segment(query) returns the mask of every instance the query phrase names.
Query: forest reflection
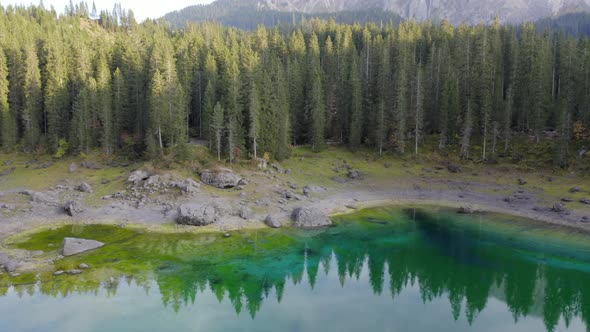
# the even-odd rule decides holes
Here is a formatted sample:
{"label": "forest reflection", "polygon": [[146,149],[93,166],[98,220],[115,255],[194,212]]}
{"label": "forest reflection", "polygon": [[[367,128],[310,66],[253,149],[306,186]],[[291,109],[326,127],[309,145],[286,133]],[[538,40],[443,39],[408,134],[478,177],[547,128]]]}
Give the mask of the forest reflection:
{"label": "forest reflection", "polygon": [[[292,234],[289,245],[276,248],[260,246],[260,250],[227,254],[222,257],[210,256],[158,260],[153,266],[148,264],[142,271],[133,271],[123,278],[101,280],[94,278],[82,278],[54,279],[29,285],[13,286],[16,292],[33,296],[36,292],[57,297],[79,293],[90,294],[105,290],[114,297],[122,282],[133,283],[148,290],[156,283],[164,305],[177,311],[198,301],[198,295],[211,290],[220,301],[230,301],[237,314],[247,312],[254,319],[266,300],[273,296],[280,302],[286,296],[285,287],[289,282],[299,287],[315,287],[319,274],[337,274],[343,288],[350,279],[358,280],[362,273],[368,271],[370,285],[367,289],[377,295],[390,294],[393,300],[407,287],[418,286],[423,304],[442,298],[448,299],[450,312],[456,320],[465,318],[471,324],[485,308],[491,297],[506,303],[515,321],[528,316],[541,316],[548,331],[553,331],[563,317],[567,326],[574,318],[580,318],[588,328],[590,313],[590,256],[585,249],[548,245],[541,241],[533,242],[516,239],[509,233],[505,237],[481,227],[459,227],[451,218],[416,210],[403,211],[401,222],[391,223],[381,217],[367,217],[324,230]],[[264,233],[255,237],[251,236],[237,245],[255,248],[269,239],[273,233]],[[146,253],[166,247],[174,253],[179,243],[159,243],[155,241],[142,248]],[[5,295],[10,288],[0,288],[0,295]]]}

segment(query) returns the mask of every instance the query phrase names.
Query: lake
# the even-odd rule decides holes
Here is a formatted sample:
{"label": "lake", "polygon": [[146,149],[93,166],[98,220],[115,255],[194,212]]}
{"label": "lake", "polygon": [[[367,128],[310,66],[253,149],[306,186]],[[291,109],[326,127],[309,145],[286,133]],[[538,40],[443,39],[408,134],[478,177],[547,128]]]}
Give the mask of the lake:
{"label": "lake", "polygon": [[40,232],[12,245],[24,249],[45,251],[49,255],[54,254],[65,235],[95,239],[108,243],[105,247],[78,257],[66,258],[55,263],[58,269],[73,268],[83,261],[91,266],[83,275],[53,277],[53,270],[30,276],[0,278],[0,331],[388,331],[590,331],[590,235],[531,221],[496,215],[459,215],[440,208],[378,208],[333,218],[337,226],[315,230],[252,230],[236,232],[226,239],[220,234],[166,234],[109,226],[70,226]]}

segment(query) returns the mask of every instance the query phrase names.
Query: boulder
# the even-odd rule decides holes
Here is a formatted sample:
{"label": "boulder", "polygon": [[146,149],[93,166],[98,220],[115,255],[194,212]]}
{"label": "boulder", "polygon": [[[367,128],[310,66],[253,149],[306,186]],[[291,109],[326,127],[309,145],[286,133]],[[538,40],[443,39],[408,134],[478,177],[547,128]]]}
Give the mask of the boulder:
{"label": "boulder", "polygon": [[76,163],[71,163],[69,167],[69,172],[72,173],[77,171],[78,167]]}
{"label": "boulder", "polygon": [[296,197],[295,193],[290,190],[286,190],[281,193],[282,198],[289,200],[293,199],[297,198]]}
{"label": "boulder", "polygon": [[74,238],[64,238],[61,253],[64,256],[72,256],[81,253],[96,249],[104,246],[105,244],[101,242],[93,240]]}
{"label": "boulder", "polygon": [[590,199],[581,199],[580,202],[581,203],[586,205],[590,205]]}
{"label": "boulder", "polygon": [[73,217],[74,216],[83,212],[84,212],[84,207],[77,201],[68,201],[64,206],[64,210],[68,215]]}
{"label": "boulder", "polygon": [[54,276],[59,276],[64,274],[66,272],[62,270],[59,270],[53,273]]}
{"label": "boulder", "polygon": [[82,270],[90,268],[89,267],[89,265],[85,263],[80,263],[82,264],[79,264],[78,268]]}
{"label": "boulder", "polygon": [[269,215],[265,218],[264,222],[266,225],[272,228],[281,228],[282,226],[282,224],[279,219],[274,216],[270,215]]}
{"label": "boulder", "polygon": [[301,228],[311,228],[329,226],[332,224],[331,220],[322,212],[317,209],[308,207],[299,207],[294,209],[291,215],[293,221],[295,226]]}
{"label": "boulder", "polygon": [[352,180],[361,180],[363,178],[363,174],[360,171],[356,170],[352,170],[348,172],[348,178]]}
{"label": "boulder", "polygon": [[218,168],[211,170],[206,170],[201,173],[201,181],[206,184],[220,189],[227,189],[236,187],[241,183],[242,178],[234,173],[230,170],[225,168]]}
{"label": "boulder", "polygon": [[252,219],[254,217],[254,213],[252,209],[246,206],[241,206],[238,211],[238,216],[243,219],[246,220]]}
{"label": "boulder", "polygon": [[477,212],[471,205],[465,205],[458,208],[457,213],[462,214],[473,214]]}
{"label": "boulder", "polygon": [[213,205],[185,204],[180,206],[178,212],[177,223],[179,224],[195,226],[204,226],[212,224],[216,222],[221,219],[222,215],[221,210],[217,206]]}
{"label": "boulder", "polygon": [[2,266],[6,272],[10,273],[15,272],[19,265],[17,261],[15,260],[14,260],[4,253],[0,252],[0,266]]}
{"label": "boulder", "polygon": [[564,204],[560,203],[555,203],[551,209],[551,211],[558,213],[562,213],[567,211]]}
{"label": "boulder", "polygon": [[67,274],[72,275],[78,275],[83,273],[83,271],[79,269],[74,269],[66,271]]}
{"label": "boulder", "polygon": [[174,187],[175,186],[180,189],[181,193],[189,195],[191,194],[198,193],[199,191],[200,185],[201,184],[189,178],[184,181],[181,181],[174,183]]}
{"label": "boulder", "polygon": [[569,193],[577,193],[582,192],[582,188],[577,186],[572,188],[569,191]]}
{"label": "boulder", "polygon": [[133,172],[132,172],[129,177],[127,181],[137,185],[142,181],[147,180],[150,176],[151,175],[147,172],[143,170],[137,170]]}
{"label": "boulder", "polygon": [[574,199],[573,198],[565,197],[561,199],[562,202],[569,203],[574,202]]}
{"label": "boulder", "polygon": [[527,184],[528,182],[526,180],[522,179],[518,179],[518,184],[521,186],[523,186]]}
{"label": "boulder", "polygon": [[581,222],[584,223],[589,223],[590,221],[590,217],[586,216],[584,216],[583,218],[582,216]]}
{"label": "boulder", "polygon": [[86,161],[81,163],[82,167],[93,170],[100,170],[104,168],[104,166],[99,163],[89,162]]}
{"label": "boulder", "polygon": [[91,193],[93,192],[92,188],[88,183],[84,182],[77,187],[78,192],[79,191],[85,193]]}

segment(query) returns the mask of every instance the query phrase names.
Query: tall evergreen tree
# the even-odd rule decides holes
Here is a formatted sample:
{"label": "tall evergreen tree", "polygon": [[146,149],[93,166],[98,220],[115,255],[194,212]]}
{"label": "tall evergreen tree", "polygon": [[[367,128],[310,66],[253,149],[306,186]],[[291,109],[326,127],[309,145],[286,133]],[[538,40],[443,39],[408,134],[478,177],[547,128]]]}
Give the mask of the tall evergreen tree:
{"label": "tall evergreen tree", "polygon": [[17,139],[17,123],[15,118],[9,107],[8,99],[9,89],[8,72],[7,61],[4,53],[0,51],[0,132],[0,142],[3,150],[8,151],[14,149]]}

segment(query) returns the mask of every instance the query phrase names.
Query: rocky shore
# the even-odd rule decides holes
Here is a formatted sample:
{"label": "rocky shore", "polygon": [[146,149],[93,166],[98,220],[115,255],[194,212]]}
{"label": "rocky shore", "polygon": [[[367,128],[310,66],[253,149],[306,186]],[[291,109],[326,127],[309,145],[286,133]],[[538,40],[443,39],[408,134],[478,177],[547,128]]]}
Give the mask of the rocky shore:
{"label": "rocky shore", "polygon": [[[85,181],[75,182],[67,179],[45,191],[3,187],[0,196],[0,208],[4,210],[0,215],[0,239],[45,225],[64,224],[138,224],[154,226],[163,225],[177,225],[179,232],[191,228],[202,228],[227,233],[238,229],[267,227],[278,228],[286,226],[308,228],[329,226],[331,222],[328,216],[373,206],[397,204],[420,204],[446,206],[456,208],[458,213],[470,214],[486,212],[495,212],[544,221],[556,225],[590,231],[590,215],[567,207],[574,199],[547,200],[537,188],[528,188],[525,180],[519,179],[512,185],[481,183],[470,181],[429,177],[427,172],[418,177],[409,177],[402,181],[398,178],[385,179],[374,177],[343,162],[334,163],[335,175],[330,180],[331,185],[322,186],[290,177],[291,171],[273,163],[265,169],[233,171],[227,168],[208,169],[188,178],[173,173],[157,172],[142,168],[131,171],[123,179],[112,179],[124,183],[124,189],[101,196],[99,202],[87,203],[96,190],[110,182],[93,183]],[[7,273],[16,273],[35,253],[12,255],[0,252],[0,264]],[[18,196],[28,201],[24,208],[1,202],[6,195]],[[460,175],[463,171],[460,166],[450,165],[432,171]],[[573,194],[586,193],[590,188],[572,187],[568,192]],[[70,172],[76,172],[77,165],[70,165]],[[385,163],[384,168],[392,167]]]}

